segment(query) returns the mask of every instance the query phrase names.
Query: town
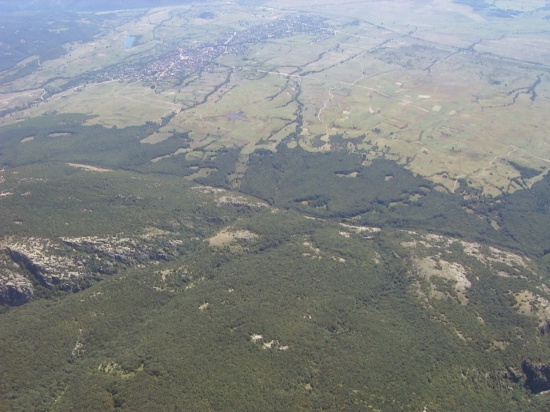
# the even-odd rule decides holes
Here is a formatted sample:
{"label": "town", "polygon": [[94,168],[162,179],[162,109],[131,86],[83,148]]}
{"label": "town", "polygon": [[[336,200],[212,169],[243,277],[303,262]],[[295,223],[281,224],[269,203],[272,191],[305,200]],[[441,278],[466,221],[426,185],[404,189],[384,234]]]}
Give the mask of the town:
{"label": "town", "polygon": [[212,69],[220,66],[214,61],[224,54],[243,55],[249,45],[265,42],[271,39],[283,38],[305,33],[317,35],[316,40],[322,39],[333,35],[333,31],[318,17],[302,15],[296,15],[281,18],[271,22],[251,27],[241,31],[229,32],[215,42],[192,46],[181,43],[170,45],[163,43],[168,48],[145,63],[129,64],[121,65],[98,74],[95,81],[100,82],[116,80],[126,82],[142,81],[156,83],[165,79],[180,79],[190,74],[198,71]]}

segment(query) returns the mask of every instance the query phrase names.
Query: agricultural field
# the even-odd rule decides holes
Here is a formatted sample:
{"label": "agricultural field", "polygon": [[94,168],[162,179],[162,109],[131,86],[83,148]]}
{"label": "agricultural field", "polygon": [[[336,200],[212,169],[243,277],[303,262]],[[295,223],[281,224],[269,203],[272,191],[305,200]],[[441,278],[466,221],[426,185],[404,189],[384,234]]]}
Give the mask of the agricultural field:
{"label": "agricultural field", "polygon": [[[274,151],[283,140],[288,146],[299,145],[308,151],[334,151],[334,135],[349,141],[346,150],[363,153],[367,161],[381,157],[390,158],[454,193],[461,179],[490,197],[528,187],[549,170],[550,147],[547,135],[548,73],[550,54],[541,53],[550,42],[545,26],[546,9],[522,2],[507,2],[507,10],[517,10],[513,19],[496,17],[487,8],[475,12],[465,2],[435,1],[424,7],[407,1],[395,9],[385,2],[355,2],[338,9],[328,2],[304,3],[267,2],[257,7],[195,4],[144,11],[126,11],[110,16],[122,23],[115,26],[111,20],[92,42],[69,43],[63,56],[44,62],[30,74],[2,85],[2,109],[26,108],[6,114],[0,122],[8,124],[49,112],[64,113],[75,112],[95,116],[86,123],[113,127],[137,126],[148,120],[154,122],[173,112],[177,114],[159,133],[174,131],[188,133],[194,143],[213,151],[223,147],[238,148],[244,156],[259,148]],[[202,60],[190,69],[175,70],[178,63],[208,52],[208,44],[230,44],[234,33],[251,32],[232,52],[215,53],[212,59]],[[307,12],[322,17],[310,31],[302,21],[302,30],[268,33],[276,22],[299,13],[307,19]],[[520,173],[509,161],[538,170],[538,176],[518,184]],[[138,36],[138,44],[129,51],[120,47],[128,34]],[[140,65],[157,64],[154,74],[140,73]],[[169,49],[179,50],[179,59],[170,60],[165,53]],[[243,118],[227,117],[236,112]]]}

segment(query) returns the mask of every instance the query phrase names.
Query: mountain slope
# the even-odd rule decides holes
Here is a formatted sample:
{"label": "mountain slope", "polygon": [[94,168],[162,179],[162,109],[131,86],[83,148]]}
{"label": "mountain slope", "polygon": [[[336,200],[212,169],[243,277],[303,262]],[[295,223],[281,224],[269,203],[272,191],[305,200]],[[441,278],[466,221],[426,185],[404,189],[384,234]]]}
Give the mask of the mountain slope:
{"label": "mountain slope", "polygon": [[[99,282],[93,278],[84,291],[47,300],[38,299],[0,315],[2,410],[306,410],[423,410],[540,410],[547,402],[541,392],[550,388],[547,376],[549,293],[536,260],[485,245],[421,232],[341,224],[269,207],[259,201],[219,189],[184,184],[175,190],[175,179],[139,176],[141,186],[156,183],[160,203],[165,189],[180,203],[171,212],[165,207],[163,217],[144,199],[126,207],[126,222],[132,222],[138,211],[142,217],[124,236],[138,244],[157,226],[165,239],[179,239],[185,246],[161,258],[150,257],[133,263],[114,259],[119,264]],[[82,184],[108,179],[112,193],[137,190],[139,186],[128,186],[138,175],[113,177],[113,172],[76,171],[71,176]],[[68,258],[102,253],[83,248],[63,251]],[[56,179],[69,179],[59,172],[68,169],[59,165]],[[13,235],[11,239],[24,244],[26,237]],[[93,230],[83,222],[80,233]],[[21,267],[21,276],[33,276]],[[93,195],[92,185],[82,188]],[[59,212],[49,210],[53,221]]]}

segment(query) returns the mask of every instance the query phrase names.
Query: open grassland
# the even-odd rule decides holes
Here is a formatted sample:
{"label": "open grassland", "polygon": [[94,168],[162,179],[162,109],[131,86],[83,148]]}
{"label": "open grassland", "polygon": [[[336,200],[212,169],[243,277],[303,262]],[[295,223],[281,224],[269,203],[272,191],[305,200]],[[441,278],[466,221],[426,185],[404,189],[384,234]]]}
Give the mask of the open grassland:
{"label": "open grassland", "polygon": [[[223,144],[242,147],[250,145],[254,151],[254,144],[261,140],[270,140],[274,145],[287,135],[276,137],[282,130],[295,121],[294,116],[296,105],[292,103],[295,91],[289,82],[282,78],[275,76],[262,75],[262,80],[252,80],[248,78],[248,72],[241,72],[237,71],[230,76],[227,83],[210,96],[205,103],[191,109],[186,110],[170,122],[164,129],[169,130],[175,128],[180,131],[193,131],[192,136],[202,140],[213,136],[216,140],[221,139]],[[227,116],[233,113],[239,113],[243,118],[234,119]],[[201,79],[205,81],[214,74],[208,74]],[[218,82],[224,79],[218,78]]]}
{"label": "open grassland", "polygon": [[45,112],[70,113],[77,112],[97,116],[92,119],[88,120],[87,124],[101,124],[109,127],[114,126],[121,127],[141,125],[146,121],[153,121],[158,122],[160,118],[174,111],[180,110],[180,106],[169,100],[168,96],[156,95],[154,91],[148,87],[143,87],[142,83],[134,83],[128,84],[116,82],[104,82],[106,83],[91,84],[77,87],[56,95],[40,103],[25,111],[23,115],[17,113],[7,118],[8,122],[13,118],[32,117],[40,116]]}
{"label": "open grassland", "polygon": [[[40,98],[44,94],[44,90],[39,89],[21,92],[5,93],[0,94],[0,111],[13,109],[19,107],[24,106]],[[4,121],[0,118],[0,122]]]}

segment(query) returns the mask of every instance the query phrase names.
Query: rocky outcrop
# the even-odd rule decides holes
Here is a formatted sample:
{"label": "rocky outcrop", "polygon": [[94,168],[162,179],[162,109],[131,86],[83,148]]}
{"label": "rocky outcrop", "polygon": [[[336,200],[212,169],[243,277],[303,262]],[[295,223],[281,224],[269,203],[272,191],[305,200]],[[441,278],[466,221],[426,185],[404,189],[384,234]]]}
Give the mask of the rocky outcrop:
{"label": "rocky outcrop", "polygon": [[56,240],[31,237],[8,241],[4,244],[0,254],[0,304],[19,305],[27,302],[32,299],[34,292],[33,281],[49,289],[77,291],[89,284],[91,279],[97,279],[117,272],[121,268],[163,260],[169,260],[181,254],[184,242],[173,233],[156,230],[133,236],[122,236],[63,238]]}
{"label": "rocky outcrop", "polygon": [[550,334],[550,320],[546,319],[539,325],[538,332],[540,336],[545,336]]}
{"label": "rocky outcrop", "polygon": [[180,239],[174,239],[169,232],[160,232],[156,233],[148,233],[143,235],[131,237],[125,236],[91,237],[67,238],[62,238],[63,242],[74,249],[89,254],[97,254],[100,258],[115,262],[119,262],[125,265],[134,265],[153,260],[169,260],[173,257],[178,256],[181,248],[184,242]]}
{"label": "rocky outcrop", "polygon": [[137,239],[112,237],[101,238],[97,237],[81,237],[79,238],[62,238],[63,242],[75,249],[89,253],[95,253],[109,260],[120,262],[127,265],[134,265],[151,259],[151,255],[153,252],[151,244],[139,242]]}
{"label": "rocky outcrop", "polygon": [[0,269],[0,304],[7,304],[13,306],[18,306],[30,301],[34,293],[34,289],[30,280],[23,276],[8,269]]}
{"label": "rocky outcrop", "polygon": [[512,277],[526,279],[536,274],[531,259],[514,253],[478,243],[470,242],[450,237],[432,234],[423,235],[412,231],[406,232],[410,239],[401,243],[403,247],[415,250],[421,249],[432,251],[436,254],[443,250],[448,250],[452,248],[456,248],[461,249],[464,254],[475,259],[479,262],[487,266],[495,275],[503,277]]}
{"label": "rocky outcrop", "polygon": [[68,288],[84,276],[85,271],[86,261],[70,256],[70,250],[67,250],[61,245],[50,240],[31,237],[15,242],[11,243],[5,247],[13,261],[23,266],[42,284],[49,287],[58,286],[64,289]]}
{"label": "rocky outcrop", "polygon": [[213,194],[215,198],[216,204],[219,207],[225,206],[234,207],[243,207],[257,210],[270,207],[267,203],[245,196],[232,194],[224,189],[216,188],[208,186],[197,186],[192,188],[192,190],[205,194]]}
{"label": "rocky outcrop", "polygon": [[550,390],[550,366],[543,363],[535,363],[529,360],[523,360],[521,363],[521,367],[516,368],[508,367],[506,371],[501,373],[498,377],[516,383],[522,384],[527,390],[533,394],[539,394]]}
{"label": "rocky outcrop", "polygon": [[524,386],[528,389],[535,394],[550,390],[550,366],[546,364],[538,363],[532,363],[526,360],[522,362],[522,370],[525,375],[525,382]]}

